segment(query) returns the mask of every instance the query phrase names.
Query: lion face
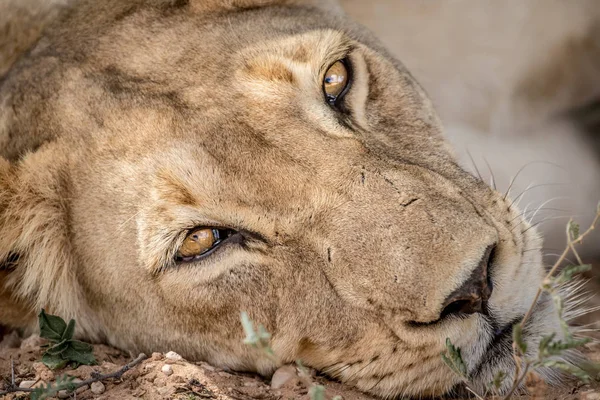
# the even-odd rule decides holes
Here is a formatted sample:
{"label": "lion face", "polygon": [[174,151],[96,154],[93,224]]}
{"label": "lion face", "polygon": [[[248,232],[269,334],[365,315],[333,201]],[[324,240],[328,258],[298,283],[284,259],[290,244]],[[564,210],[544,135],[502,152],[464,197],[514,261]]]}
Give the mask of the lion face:
{"label": "lion face", "polygon": [[[276,366],[260,352],[242,344],[241,311],[272,333],[272,347],[282,363],[299,360],[375,395],[435,395],[449,391],[461,380],[440,361],[446,337],[461,348],[473,381],[484,388],[499,370],[512,370],[511,328],[528,310],[543,275],[539,238],[510,200],[457,166],[429,100],[407,71],[362,30],[339,15],[314,6],[276,5],[235,9],[184,2],[130,2],[82,3],[69,13],[10,73],[1,87],[0,140],[6,160],[0,167],[0,257],[4,262],[4,297],[33,314],[41,307],[78,321],[81,336],[135,351],[175,350],[189,359],[202,359],[219,366],[268,374]],[[542,298],[524,334],[533,345],[541,335],[560,330],[550,303]],[[24,326],[33,320],[4,311],[4,323]]]}

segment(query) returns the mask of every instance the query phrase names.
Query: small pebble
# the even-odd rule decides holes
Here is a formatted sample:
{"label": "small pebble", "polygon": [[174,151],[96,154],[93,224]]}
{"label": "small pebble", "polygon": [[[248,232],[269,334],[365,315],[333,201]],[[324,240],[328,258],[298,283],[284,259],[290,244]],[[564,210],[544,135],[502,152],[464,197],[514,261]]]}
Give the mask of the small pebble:
{"label": "small pebble", "polygon": [[272,377],[271,384],[271,389],[277,389],[281,388],[285,385],[290,385],[295,386],[299,379],[295,366],[291,365],[285,365],[276,370]]}
{"label": "small pebble", "polygon": [[154,352],[153,354],[152,352],[151,360],[156,361],[160,360],[164,357],[163,356],[162,354],[158,352]]}
{"label": "small pebble", "polygon": [[245,381],[243,385],[246,387],[257,387],[259,386],[259,382],[255,381],[247,381],[246,383]]}
{"label": "small pebble", "polygon": [[173,370],[171,366],[172,365],[166,364],[161,368],[161,370],[165,375],[169,376],[173,374]]}
{"label": "small pebble", "polygon": [[105,391],[105,386],[102,382],[96,381],[98,382],[93,382],[91,385],[91,392],[98,395],[104,393]]}
{"label": "small pebble", "polygon": [[19,384],[19,388],[30,388],[38,381],[32,380],[24,380],[26,381],[21,381]]}
{"label": "small pebble", "polygon": [[57,397],[60,399],[66,399],[70,397],[70,395],[67,390],[60,390],[58,393]]}
{"label": "small pebble", "polygon": [[175,352],[171,351],[170,351],[165,354],[165,358],[169,360],[177,361],[181,361],[183,359],[182,356]]}

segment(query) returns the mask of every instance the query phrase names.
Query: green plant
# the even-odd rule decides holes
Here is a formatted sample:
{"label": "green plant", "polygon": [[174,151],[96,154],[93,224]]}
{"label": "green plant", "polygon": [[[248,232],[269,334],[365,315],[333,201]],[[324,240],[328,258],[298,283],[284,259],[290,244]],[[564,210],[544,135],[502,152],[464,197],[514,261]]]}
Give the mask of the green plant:
{"label": "green plant", "polygon": [[68,324],[60,317],[48,314],[42,309],[38,317],[39,319],[40,337],[47,339],[50,343],[42,358],[42,362],[47,366],[52,369],[64,368],[70,362],[77,364],[92,365],[96,363],[93,353],[93,347],[89,344],[73,339],[75,324],[75,320],[71,319]]}
{"label": "green plant", "polygon": [[62,390],[72,391],[76,389],[76,384],[74,381],[75,378],[68,375],[62,375],[57,378],[54,384],[49,383],[45,386],[43,385],[35,389],[31,392],[30,399],[33,400],[41,400],[53,397],[55,397],[58,392]]}

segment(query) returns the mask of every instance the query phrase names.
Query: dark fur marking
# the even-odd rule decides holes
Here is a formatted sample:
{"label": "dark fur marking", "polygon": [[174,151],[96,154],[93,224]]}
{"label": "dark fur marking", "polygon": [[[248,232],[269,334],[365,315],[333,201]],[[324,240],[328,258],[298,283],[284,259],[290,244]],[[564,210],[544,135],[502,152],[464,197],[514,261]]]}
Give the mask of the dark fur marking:
{"label": "dark fur marking", "polygon": [[117,22],[121,21],[134,14],[140,9],[139,5],[134,5],[127,8],[122,12],[121,12],[114,17],[114,20]]}
{"label": "dark fur marking", "polygon": [[19,258],[20,258],[19,254],[15,253],[9,253],[7,257],[4,261],[0,262],[0,271],[5,271],[14,269],[17,266]]}

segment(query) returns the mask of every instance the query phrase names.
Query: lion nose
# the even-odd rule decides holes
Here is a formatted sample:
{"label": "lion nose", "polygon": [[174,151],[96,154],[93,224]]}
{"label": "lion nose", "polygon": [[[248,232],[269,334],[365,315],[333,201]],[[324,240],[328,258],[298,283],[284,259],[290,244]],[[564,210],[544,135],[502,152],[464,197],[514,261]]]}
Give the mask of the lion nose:
{"label": "lion nose", "polygon": [[449,315],[483,313],[487,312],[486,305],[493,290],[492,283],[489,277],[489,268],[492,261],[495,245],[492,245],[487,247],[482,258],[477,267],[466,281],[456,290],[448,296],[444,303],[441,317]]}

